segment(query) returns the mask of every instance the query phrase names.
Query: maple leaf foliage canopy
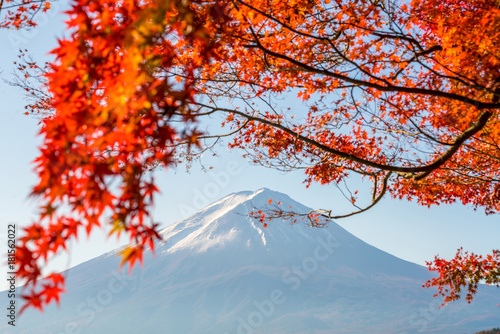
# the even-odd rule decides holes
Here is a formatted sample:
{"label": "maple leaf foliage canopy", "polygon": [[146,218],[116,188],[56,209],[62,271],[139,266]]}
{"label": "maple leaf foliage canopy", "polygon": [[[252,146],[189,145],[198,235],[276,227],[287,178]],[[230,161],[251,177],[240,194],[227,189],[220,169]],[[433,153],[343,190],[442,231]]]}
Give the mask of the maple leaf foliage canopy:
{"label": "maple leaf foliage canopy", "polygon": [[[27,296],[28,305],[41,307],[59,295],[64,283],[59,274],[51,275],[41,290],[35,288],[43,261],[65,246],[67,239],[76,238],[80,226],[88,230],[111,221],[114,233],[126,232],[135,243],[123,252],[123,263],[141,261],[143,249],[157,238],[156,225],[148,220],[156,186],[146,171],[159,163],[167,167],[175,162],[176,149],[184,145],[204,148],[201,141],[215,136],[197,131],[194,122],[205,115],[221,114],[232,129],[230,147],[245,149],[255,163],[288,171],[299,169],[305,171],[306,183],[337,184],[359,174],[373,186],[369,205],[357,206],[355,194],[350,199],[357,209],[344,215],[327,210],[314,210],[309,217],[339,218],[366,211],[387,194],[395,198],[415,200],[422,205],[461,202],[495,215],[500,209],[500,123],[500,3],[496,0],[416,0],[401,3],[389,0],[203,1],[116,1],[88,0],[73,2],[68,25],[75,32],[53,52],[58,57],[46,74],[52,114],[44,120],[41,134],[45,140],[35,164],[39,180],[32,193],[43,201],[40,221],[27,228],[18,249],[19,274],[34,287]],[[459,252],[452,262],[437,258],[429,266],[441,275],[428,283],[449,301],[460,297],[461,288],[467,286],[469,302],[482,278],[493,285],[500,282],[498,251],[485,258]],[[296,95],[308,111],[294,110],[297,102],[286,104],[291,95]],[[291,215],[280,210],[270,213],[270,217]]]}
{"label": "maple leaf foliage canopy", "polygon": [[[40,199],[40,220],[25,229],[16,253],[18,275],[30,288],[23,297],[28,301],[23,308],[33,306],[40,309],[52,300],[58,301],[59,292],[63,291],[64,279],[61,274],[52,274],[42,280],[41,264],[66,246],[67,239],[76,238],[81,227],[88,233],[104,222],[113,224],[112,233],[126,232],[134,244],[122,252],[123,263],[141,262],[143,249],[147,246],[154,248],[154,240],[159,239],[157,224],[149,219],[154,193],[158,191],[149,172],[153,165],[169,166],[173,161],[171,145],[175,141],[186,137],[195,143],[195,130],[191,126],[193,119],[188,103],[194,96],[192,77],[195,69],[211,56],[211,48],[205,27],[197,21],[188,1],[74,1],[69,12],[68,28],[74,31],[68,39],[61,40],[54,51],[57,60],[50,65],[46,75],[51,105],[44,105],[54,111],[43,122],[40,134],[43,138],[39,156],[35,161],[35,170],[39,177],[38,184],[32,189],[32,195]],[[171,68],[176,56],[176,44],[181,38],[200,56],[192,56],[190,64],[182,65],[183,81],[174,82],[157,71],[158,67]],[[173,119],[185,125],[180,129],[172,125]],[[217,11],[217,4],[207,9]]]}

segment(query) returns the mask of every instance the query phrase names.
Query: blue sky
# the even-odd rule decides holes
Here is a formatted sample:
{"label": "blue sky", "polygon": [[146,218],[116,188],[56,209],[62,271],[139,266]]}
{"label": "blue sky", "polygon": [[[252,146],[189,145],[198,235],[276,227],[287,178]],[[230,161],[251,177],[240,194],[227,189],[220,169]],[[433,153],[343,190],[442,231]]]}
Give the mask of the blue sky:
{"label": "blue sky", "polygon": [[[437,255],[451,257],[459,247],[480,253],[486,253],[499,248],[500,220],[498,215],[486,216],[480,211],[474,212],[472,208],[459,205],[446,205],[428,209],[406,201],[391,200],[388,196],[374,208],[363,214],[337,221],[344,228],[365,241],[381,249],[406,260],[421,264]],[[307,190],[302,182],[304,177],[299,173],[286,174],[252,165],[241,157],[241,151],[228,151],[221,146],[219,158],[206,157],[203,162],[214,167],[209,173],[202,172],[196,163],[188,174],[183,166],[173,170],[156,172],[156,177],[162,194],[156,198],[155,219],[165,226],[192,213],[210,203],[230,193],[245,190],[254,190],[265,187],[285,193],[301,203],[314,208],[337,209],[346,213],[351,208],[334,187],[314,185]],[[29,224],[36,216],[36,205],[26,197],[36,180],[31,163],[37,154],[37,146],[40,141],[36,136],[39,121],[24,114],[23,92],[0,81],[0,90],[2,121],[0,125],[1,146],[0,187],[0,247],[7,247],[6,235],[8,223],[17,223],[18,229]],[[9,78],[19,49],[27,49],[38,59],[42,59],[56,44],[56,36],[61,36],[63,32],[62,16],[55,16],[53,11],[39,18],[39,28],[31,32],[0,31],[0,66],[2,78]],[[62,256],[50,266],[57,269],[66,269],[113,249],[124,242],[106,238],[100,230],[88,239],[83,238],[72,245],[71,254]],[[233,173],[227,181],[221,181],[220,176],[224,172]],[[0,284],[0,291],[6,286]]]}

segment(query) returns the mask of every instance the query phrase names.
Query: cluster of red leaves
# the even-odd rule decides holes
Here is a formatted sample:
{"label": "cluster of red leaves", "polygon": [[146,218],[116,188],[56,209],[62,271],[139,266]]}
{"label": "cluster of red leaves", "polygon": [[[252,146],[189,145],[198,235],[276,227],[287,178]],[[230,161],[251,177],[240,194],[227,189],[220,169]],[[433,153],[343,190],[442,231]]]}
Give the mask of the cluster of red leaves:
{"label": "cluster of red leaves", "polygon": [[[40,220],[25,229],[17,253],[18,277],[24,281],[30,289],[23,295],[27,302],[26,307],[33,306],[41,309],[52,300],[57,301],[65,281],[61,274],[52,274],[43,279],[41,267],[48,258],[65,249],[68,239],[77,238],[81,227],[89,234],[93,228],[112,223],[112,234],[126,233],[133,244],[122,252],[122,265],[128,262],[130,270],[136,261],[142,262],[144,247],[154,248],[154,241],[160,239],[157,223],[153,223],[150,214],[154,195],[158,190],[147,166],[159,163],[168,168],[173,162],[171,145],[177,140],[187,138],[191,144],[197,144],[196,130],[188,130],[195,120],[188,105],[194,95],[191,79],[196,68],[211,57],[211,46],[204,24],[198,20],[188,1],[82,0],[73,2],[69,15],[68,27],[73,33],[68,39],[60,40],[59,45],[52,53],[57,57],[46,74],[48,92],[51,96],[50,107],[55,113],[43,120],[40,135],[43,139],[40,154],[35,161],[35,170],[40,179],[30,194],[40,200]],[[191,62],[179,68],[175,63],[177,44],[180,40],[197,50],[198,58],[193,57]],[[159,66],[166,70],[176,65],[186,78],[181,82],[174,82],[157,71]],[[174,117],[183,121],[185,128],[177,129],[168,120]]]}
{"label": "cluster of red leaves", "polygon": [[36,26],[35,16],[39,13],[48,11],[51,7],[51,1],[43,0],[4,0],[0,2],[0,10],[6,10],[5,16],[1,18],[0,24],[0,28],[13,28],[17,29],[24,28],[31,28]]}
{"label": "cluster of red leaves", "polygon": [[12,85],[19,87],[26,92],[25,97],[26,95],[25,115],[31,115],[39,118],[50,117],[54,113],[51,105],[52,101],[52,96],[43,88],[46,83],[45,75],[50,68],[49,62],[42,65],[40,65],[31,57],[27,54],[28,50],[25,49],[20,51],[18,56],[19,60],[13,63],[17,66],[17,72],[13,81],[7,81]]}
{"label": "cluster of red leaves", "polygon": [[[410,6],[395,7],[390,16],[381,10],[380,2],[366,1],[334,1],[330,3],[303,1],[288,3],[276,1],[238,1],[238,7],[229,13],[239,25],[231,25],[225,34],[219,34],[221,48],[215,50],[225,62],[217,62],[204,69],[203,78],[224,78],[230,82],[238,81],[240,87],[226,95],[230,98],[242,94],[247,102],[272,94],[285,94],[295,87],[300,87],[298,95],[311,106],[307,119],[291,119],[292,112],[268,112],[258,103],[240,112],[253,115],[260,121],[252,121],[239,132],[231,146],[255,152],[254,162],[273,167],[291,168],[298,164],[306,172],[306,183],[317,182],[323,184],[339,183],[349,177],[353,170],[364,175],[380,175],[381,171],[377,166],[396,166],[406,168],[426,166],[436,161],[455,142],[457,137],[476,123],[483,111],[466,103],[469,98],[491,103],[494,98],[491,90],[498,88],[500,65],[500,35],[495,32],[500,26],[500,9],[496,0],[454,1],[414,0]],[[458,202],[484,208],[487,214],[500,212],[500,186],[498,182],[500,125],[497,111],[487,111],[493,113],[483,131],[457,150],[452,157],[444,160],[443,166],[424,179],[417,179],[394,173],[387,191],[395,198],[417,199],[422,206]],[[202,81],[199,88],[209,94],[223,90],[217,82],[211,86]],[[240,127],[248,118],[229,115],[228,121]],[[391,28],[384,21],[399,25],[404,33],[381,33]],[[349,97],[352,86],[363,86],[361,96]],[[441,96],[443,92],[461,99]],[[342,50],[342,58],[332,50]],[[426,56],[440,50],[433,58]],[[309,142],[297,138],[302,134]],[[356,77],[360,83],[348,81]],[[359,158],[362,162],[353,161],[351,157]],[[333,148],[330,152],[320,147]]]}
{"label": "cluster of red leaves", "polygon": [[315,210],[305,213],[301,213],[293,211],[291,206],[283,209],[281,201],[274,204],[272,199],[269,199],[265,208],[261,208],[250,212],[250,217],[260,222],[264,228],[267,228],[268,224],[267,222],[271,222],[277,220],[287,221],[291,224],[296,224],[299,220],[304,222],[305,221],[308,226],[318,228],[324,227],[328,224],[329,220],[321,217],[320,213],[313,211]]}
{"label": "cluster of red leaves", "polygon": [[467,294],[465,298],[469,303],[473,300],[473,296],[477,291],[479,283],[500,286],[500,251],[496,250],[492,252],[492,254],[485,257],[473,253],[463,252],[461,247],[457,252],[455,258],[449,261],[442,259],[436,256],[434,262],[426,262],[430,270],[438,272],[439,276],[426,282],[425,287],[437,287],[438,291],[435,297],[439,295],[444,297],[444,304],[460,298],[462,289],[466,287]]}

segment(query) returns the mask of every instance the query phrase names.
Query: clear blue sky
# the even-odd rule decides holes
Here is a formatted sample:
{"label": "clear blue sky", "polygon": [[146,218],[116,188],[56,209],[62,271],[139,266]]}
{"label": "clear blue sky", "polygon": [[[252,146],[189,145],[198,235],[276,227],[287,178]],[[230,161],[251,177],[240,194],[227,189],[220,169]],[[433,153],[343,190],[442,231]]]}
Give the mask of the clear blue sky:
{"label": "clear blue sky", "polygon": [[[450,258],[460,246],[477,253],[486,253],[499,248],[500,215],[488,216],[461,205],[442,206],[429,209],[411,203],[386,198],[370,211],[338,222],[354,235],[379,248],[403,259],[421,264],[438,254]],[[333,186],[313,186],[307,190],[302,182],[304,177],[299,173],[287,174],[250,165],[237,151],[229,152],[222,148],[218,159],[207,158],[202,161],[215,168],[208,173],[201,172],[195,163],[189,175],[182,166],[176,170],[162,171],[156,175],[162,195],[156,198],[155,219],[165,226],[192,213],[210,203],[230,193],[245,190],[254,190],[265,187],[285,193],[301,203],[314,208],[335,208],[344,213],[350,209],[348,204]],[[31,163],[37,154],[37,145],[40,141],[36,136],[38,128],[36,119],[23,115],[24,97],[20,90],[0,82],[1,113],[0,132],[1,139],[0,152],[2,159],[0,166],[0,246],[5,248],[1,253],[6,251],[7,223],[17,223],[18,229],[30,223],[36,216],[36,205],[26,198],[36,180]],[[42,59],[55,45],[57,37],[63,34],[62,16],[55,16],[53,11],[40,18],[39,28],[32,32],[0,31],[0,65],[2,78],[9,78],[19,49],[27,49],[38,59]],[[53,268],[65,269],[97,256],[122,244],[113,239],[109,240],[98,230],[89,240],[83,239],[73,244],[70,256],[64,255],[54,261]],[[238,172],[227,181],[216,183],[217,176],[235,165]],[[6,287],[2,281],[0,291]],[[2,272],[6,271],[2,260]]]}

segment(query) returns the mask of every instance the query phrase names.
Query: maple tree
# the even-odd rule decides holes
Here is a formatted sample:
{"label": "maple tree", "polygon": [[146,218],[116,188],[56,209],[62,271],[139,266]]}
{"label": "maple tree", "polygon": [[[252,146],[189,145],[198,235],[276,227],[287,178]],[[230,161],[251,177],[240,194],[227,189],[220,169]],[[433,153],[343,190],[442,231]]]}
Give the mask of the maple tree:
{"label": "maple tree", "polygon": [[[371,198],[367,206],[358,205],[357,190],[348,196],[356,210],[340,214],[330,210],[314,210],[306,215],[313,226],[319,217],[336,219],[367,211],[388,194],[394,198],[413,200],[425,206],[459,202],[492,214],[500,212],[500,2],[496,0],[414,0],[400,3],[390,0],[198,1],[124,1],[86,0],[73,2],[67,27],[75,31],[53,51],[57,59],[45,70],[47,98],[27,107],[33,113],[46,113],[41,132],[45,142],[35,163],[39,181],[31,193],[42,201],[40,221],[25,229],[18,251],[19,274],[33,286],[28,296],[28,305],[40,307],[58,297],[64,283],[60,274],[52,274],[41,290],[34,287],[41,277],[40,264],[59,250],[84,227],[87,233],[106,222],[113,224],[113,233],[127,233],[135,244],[123,251],[123,263],[140,261],[146,244],[153,249],[157,225],[147,219],[157,188],[147,171],[159,164],[168,167],[176,162],[179,150],[185,145],[188,160],[223,136],[232,136],[229,147],[245,149],[252,162],[285,171],[303,170],[306,183],[339,184],[357,174],[371,184]],[[484,258],[461,252],[450,262],[437,258],[428,265],[440,275],[428,283],[449,301],[459,299],[462,287],[467,287],[469,302],[481,281],[498,285],[500,277],[498,251]],[[205,134],[196,128],[197,119],[216,114],[224,116],[223,126],[232,127],[228,134]],[[280,209],[259,213],[259,219],[299,215]],[[15,17],[3,25],[18,24]],[[31,66],[21,65],[21,71],[29,71]],[[294,95],[302,101],[299,110]]]}

